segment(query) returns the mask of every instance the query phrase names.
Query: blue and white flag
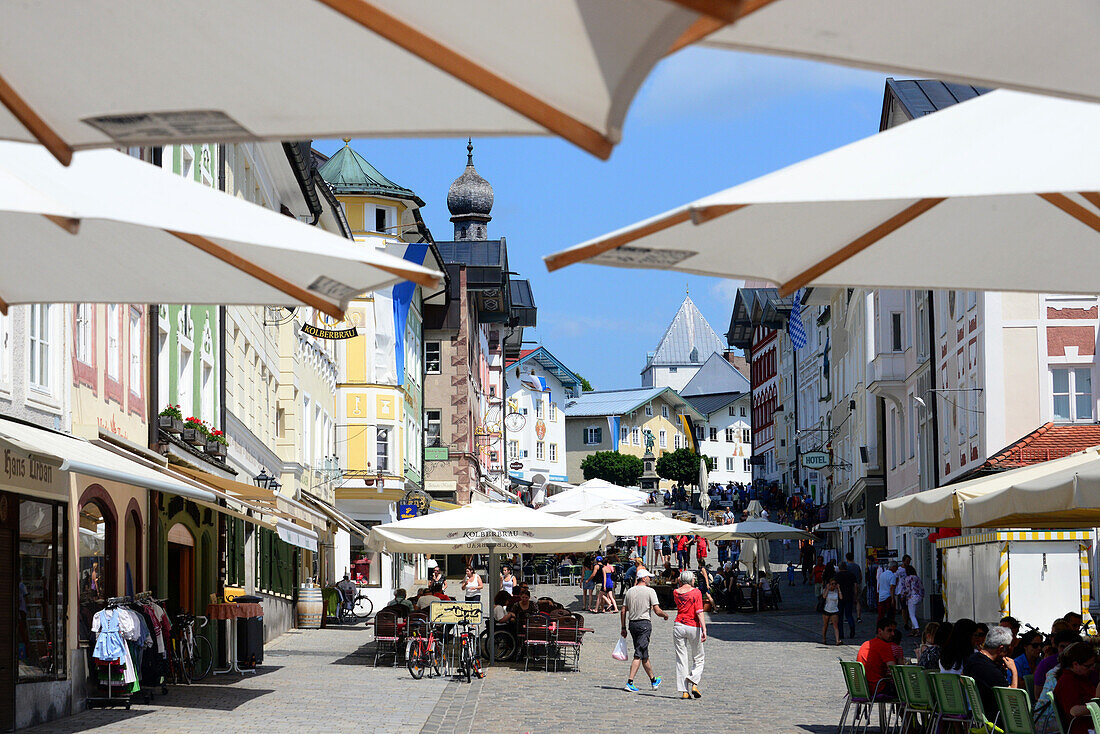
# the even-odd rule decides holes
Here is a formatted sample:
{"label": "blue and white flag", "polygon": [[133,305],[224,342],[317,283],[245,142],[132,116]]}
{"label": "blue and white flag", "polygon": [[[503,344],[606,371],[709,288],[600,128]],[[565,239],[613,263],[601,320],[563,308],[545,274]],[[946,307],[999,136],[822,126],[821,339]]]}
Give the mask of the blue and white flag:
{"label": "blue and white flag", "polygon": [[805,347],[808,341],[802,318],[802,306],[801,301],[803,290],[799,289],[794,296],[791,313],[787,325],[787,330],[793,346],[795,350]]}

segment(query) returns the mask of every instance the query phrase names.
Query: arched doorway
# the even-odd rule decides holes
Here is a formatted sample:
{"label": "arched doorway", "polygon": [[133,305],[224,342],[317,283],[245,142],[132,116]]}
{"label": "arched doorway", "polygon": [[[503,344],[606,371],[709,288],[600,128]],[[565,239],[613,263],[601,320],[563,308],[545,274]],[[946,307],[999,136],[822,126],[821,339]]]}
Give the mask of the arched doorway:
{"label": "arched doorway", "polygon": [[78,528],[78,551],[79,563],[78,580],[80,623],[83,640],[90,632],[91,617],[105,606],[107,599],[115,593],[116,585],[115,575],[117,526],[115,513],[105,492],[100,488],[93,486],[84,493],[79,511]]}
{"label": "arched doorway", "polygon": [[173,616],[181,611],[195,613],[195,537],[191,530],[184,524],[177,522],[169,528],[167,535],[167,573],[168,585],[167,592],[169,613]]}
{"label": "arched doorway", "polygon": [[145,589],[143,574],[143,542],[142,523],[136,501],[132,500],[126,514],[124,542],[124,574],[125,592],[128,596]]}

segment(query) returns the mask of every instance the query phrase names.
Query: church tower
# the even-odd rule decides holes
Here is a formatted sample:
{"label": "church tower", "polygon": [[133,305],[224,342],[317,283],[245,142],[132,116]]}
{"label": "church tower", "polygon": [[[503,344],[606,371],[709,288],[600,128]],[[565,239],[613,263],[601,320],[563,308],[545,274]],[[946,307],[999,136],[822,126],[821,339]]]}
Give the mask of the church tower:
{"label": "church tower", "polygon": [[491,218],[490,214],[494,201],[493,187],[475,170],[472,155],[472,139],[467,144],[468,158],[467,165],[462,175],[453,182],[448,192],[447,203],[454,226],[454,241],[487,241],[487,225]]}

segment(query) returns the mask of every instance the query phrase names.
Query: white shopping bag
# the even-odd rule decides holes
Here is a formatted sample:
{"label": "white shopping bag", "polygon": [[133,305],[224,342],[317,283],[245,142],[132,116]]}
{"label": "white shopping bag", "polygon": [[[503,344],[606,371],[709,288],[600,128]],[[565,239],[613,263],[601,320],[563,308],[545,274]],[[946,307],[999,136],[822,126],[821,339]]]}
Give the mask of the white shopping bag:
{"label": "white shopping bag", "polygon": [[626,661],[628,658],[626,638],[620,637],[612,653],[612,657],[616,660],[622,661]]}

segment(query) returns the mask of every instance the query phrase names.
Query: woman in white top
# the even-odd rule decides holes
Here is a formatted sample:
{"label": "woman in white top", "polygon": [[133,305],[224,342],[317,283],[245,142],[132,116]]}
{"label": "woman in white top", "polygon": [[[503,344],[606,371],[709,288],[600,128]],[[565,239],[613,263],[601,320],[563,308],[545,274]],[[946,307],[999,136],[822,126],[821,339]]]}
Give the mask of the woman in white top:
{"label": "woman in white top", "polygon": [[506,591],[510,596],[514,594],[515,578],[512,572],[511,567],[506,565],[502,567],[501,574],[501,586],[502,590]]}
{"label": "woman in white top", "polygon": [[838,623],[839,617],[839,603],[843,598],[834,576],[827,583],[821,594],[823,602],[821,607],[823,620],[822,637],[822,643],[827,645],[826,638],[827,630],[831,624],[834,633],[835,645],[841,645]]}
{"label": "woman in white top", "polygon": [[474,570],[472,566],[467,566],[465,570],[465,576],[461,584],[461,588],[465,591],[465,602],[476,602],[480,603],[481,597],[482,581],[478,573]]}

